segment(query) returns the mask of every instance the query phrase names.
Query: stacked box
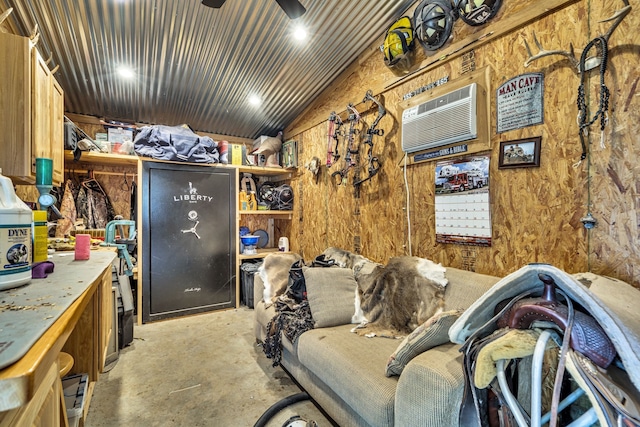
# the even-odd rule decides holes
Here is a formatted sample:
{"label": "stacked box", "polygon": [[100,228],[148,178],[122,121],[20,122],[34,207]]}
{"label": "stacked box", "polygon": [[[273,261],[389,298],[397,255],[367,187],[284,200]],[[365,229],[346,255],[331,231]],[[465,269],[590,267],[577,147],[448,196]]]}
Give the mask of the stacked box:
{"label": "stacked box", "polygon": [[244,144],[240,144],[230,143],[228,146],[228,155],[229,163],[235,165],[247,165],[246,156],[246,148]]}

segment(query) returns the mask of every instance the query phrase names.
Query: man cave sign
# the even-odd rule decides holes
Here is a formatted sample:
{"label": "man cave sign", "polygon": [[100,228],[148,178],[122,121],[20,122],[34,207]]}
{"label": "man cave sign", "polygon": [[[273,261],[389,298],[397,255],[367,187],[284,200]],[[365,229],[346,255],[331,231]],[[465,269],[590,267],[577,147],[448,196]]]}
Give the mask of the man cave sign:
{"label": "man cave sign", "polygon": [[507,131],[526,127],[543,123],[543,113],[544,75],[541,73],[530,73],[517,76],[509,80],[499,87],[496,92],[496,113],[497,133],[501,133]]}

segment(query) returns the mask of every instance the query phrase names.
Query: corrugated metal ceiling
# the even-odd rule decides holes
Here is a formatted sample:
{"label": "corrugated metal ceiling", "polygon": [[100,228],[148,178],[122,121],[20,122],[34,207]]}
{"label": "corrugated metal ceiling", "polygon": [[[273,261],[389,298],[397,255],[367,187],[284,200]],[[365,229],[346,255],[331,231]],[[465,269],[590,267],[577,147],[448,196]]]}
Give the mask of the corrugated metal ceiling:
{"label": "corrugated metal ceiling", "polygon": [[[262,134],[273,135],[288,124],[361,53],[377,40],[381,40],[387,27],[412,4],[415,0],[301,0],[308,12],[296,20],[290,20],[274,0],[227,0],[222,9],[207,8],[198,0],[0,0],[0,12],[10,7],[14,9],[4,26],[19,34],[28,35],[36,23],[41,34],[38,49],[45,58],[52,56],[50,67],[61,66],[55,76],[65,90],[65,111],[73,113],[86,114],[105,118],[171,125],[187,123],[197,130],[239,137],[254,138]],[[289,36],[295,23],[308,26],[309,40],[302,45]],[[115,71],[119,65],[131,65],[137,76],[131,81],[122,80]],[[260,107],[253,107],[246,102],[253,93],[264,100]]]}

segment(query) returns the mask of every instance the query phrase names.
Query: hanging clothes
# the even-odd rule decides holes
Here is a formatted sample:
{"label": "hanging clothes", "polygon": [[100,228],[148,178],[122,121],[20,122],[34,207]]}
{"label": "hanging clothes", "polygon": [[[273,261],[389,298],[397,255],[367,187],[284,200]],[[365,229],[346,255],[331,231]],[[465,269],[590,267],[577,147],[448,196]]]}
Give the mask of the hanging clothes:
{"label": "hanging clothes", "polygon": [[130,219],[134,221],[137,221],[137,184],[134,180],[131,185],[130,196]]}
{"label": "hanging clothes", "polygon": [[60,207],[60,212],[64,218],[58,220],[55,233],[55,237],[63,237],[69,235],[71,231],[75,228],[75,224],[77,216],[76,203],[75,199],[79,189],[77,183],[68,178],[65,185]]}
{"label": "hanging clothes", "polygon": [[106,193],[95,178],[90,178],[83,181],[76,200],[77,212],[77,217],[82,218],[87,229],[99,229],[106,228],[107,223],[115,218],[115,211]]}
{"label": "hanging clothes", "polygon": [[76,207],[77,211],[76,218],[81,219],[86,227],[88,227],[89,220],[89,216],[87,196],[86,189],[82,186],[80,186],[76,200]]}

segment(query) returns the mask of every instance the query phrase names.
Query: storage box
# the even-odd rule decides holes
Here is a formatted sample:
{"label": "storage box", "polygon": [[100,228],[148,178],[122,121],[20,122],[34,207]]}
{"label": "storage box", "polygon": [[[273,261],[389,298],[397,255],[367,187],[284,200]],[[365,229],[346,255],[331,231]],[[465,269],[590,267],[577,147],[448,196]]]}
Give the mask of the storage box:
{"label": "storage box", "polygon": [[109,142],[133,142],[133,130],[129,129],[121,128],[108,128],[108,138]]}
{"label": "storage box", "polygon": [[252,145],[252,149],[251,152],[257,150],[264,141],[269,138],[269,136],[263,135],[253,141]]}
{"label": "storage box", "polygon": [[228,143],[228,160],[230,164],[237,165],[247,165],[246,154],[246,147],[244,144]]}
{"label": "storage box", "polygon": [[70,427],[77,427],[83,415],[85,400],[88,388],[88,374],[75,374],[63,378],[62,383],[66,409],[67,416]]}

